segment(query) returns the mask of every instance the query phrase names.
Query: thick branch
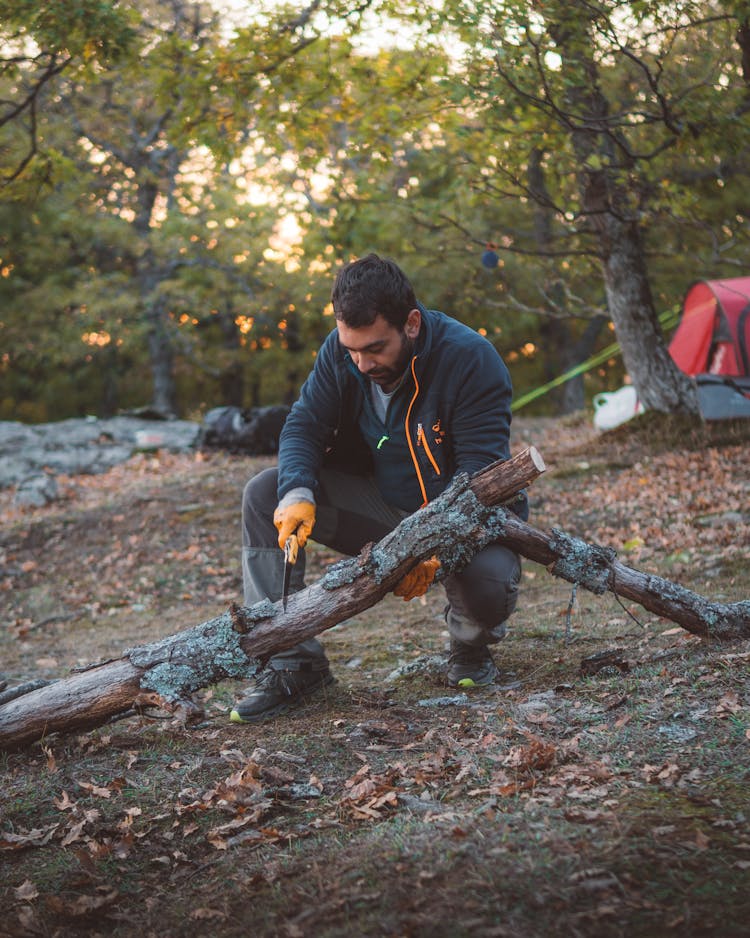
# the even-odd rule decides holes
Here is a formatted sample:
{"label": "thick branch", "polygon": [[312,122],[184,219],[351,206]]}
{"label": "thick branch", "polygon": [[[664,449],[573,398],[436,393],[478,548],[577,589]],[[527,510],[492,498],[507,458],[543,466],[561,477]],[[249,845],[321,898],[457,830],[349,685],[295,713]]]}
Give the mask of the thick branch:
{"label": "thick branch", "polygon": [[619,596],[637,602],[647,610],[675,622],[687,631],[700,636],[722,640],[750,638],[750,600],[727,604],[711,601],[667,579],[635,570],[618,561],[613,550],[590,544],[554,529],[551,534],[540,531],[508,515],[502,541],[524,556],[548,567],[551,573],[599,594],[610,591]]}
{"label": "thick branch", "polygon": [[531,559],[547,565],[552,573],[600,594],[609,589],[696,633],[722,639],[750,636],[750,601],[726,605],[708,601],[669,581],[639,573],[617,562],[613,551],[584,542],[556,530],[547,535],[525,523],[506,507],[493,507],[509,501],[544,470],[544,462],[533,447],[506,462],[496,463],[471,478],[459,477],[439,498],[409,517],[376,545],[368,545],[358,556],[334,564],[319,582],[289,597],[287,609],[267,600],[250,607],[233,606],[228,612],[182,633],[127,651],[121,658],[95,666],[0,706],[0,750],[24,746],[53,732],[68,732],[99,725],[111,717],[139,706],[186,706],[194,691],[225,678],[247,679],[271,655],[318,634],[378,602],[420,561],[437,553],[444,575],[461,569],[487,544],[500,541]]}
{"label": "thick branch", "polygon": [[[136,706],[181,706],[197,690],[225,678],[246,679],[257,671],[261,660],[329,628],[382,599],[416,563],[439,550],[446,570],[466,561],[494,536],[482,523],[490,509],[483,507],[471,490],[469,481],[465,476],[434,502],[409,518],[376,546],[368,545],[359,557],[337,563],[321,581],[291,596],[285,612],[280,603],[265,601],[248,608],[234,606],[222,615],[176,635],[126,651],[122,657],[95,666],[0,705],[0,749],[19,748],[54,732],[67,732],[93,727]],[[511,498],[545,469],[540,455],[532,448],[475,476],[474,483],[484,496],[500,503]],[[465,512],[473,505],[481,508],[473,532]]]}

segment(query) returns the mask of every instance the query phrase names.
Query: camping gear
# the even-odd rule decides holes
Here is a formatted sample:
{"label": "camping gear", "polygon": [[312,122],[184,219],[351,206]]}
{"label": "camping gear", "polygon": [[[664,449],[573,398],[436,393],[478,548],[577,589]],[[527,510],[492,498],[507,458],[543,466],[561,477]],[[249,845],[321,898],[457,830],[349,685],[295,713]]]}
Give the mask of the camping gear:
{"label": "camping gear", "polygon": [[592,400],[595,408],[594,423],[596,429],[604,431],[616,427],[642,412],[643,408],[638,399],[635,387],[631,385],[625,385],[616,391],[597,394]]}
{"label": "camping gear", "polygon": [[272,455],[278,451],[279,437],[290,408],[282,405],[242,409],[235,406],[218,407],[208,411],[201,426],[198,439],[198,447],[202,450],[222,449],[234,453],[242,453],[252,455]]}
{"label": "camping gear", "polygon": [[704,419],[709,420],[739,417],[750,417],[750,276],[724,280],[698,281],[691,285],[684,298],[682,317],[669,345],[670,354],[680,369],[696,379],[699,406]]}
{"label": "camping gear", "polygon": [[709,420],[726,419],[743,417],[750,418],[750,378],[742,379],[736,379],[709,374],[696,376],[699,408],[704,419]]}

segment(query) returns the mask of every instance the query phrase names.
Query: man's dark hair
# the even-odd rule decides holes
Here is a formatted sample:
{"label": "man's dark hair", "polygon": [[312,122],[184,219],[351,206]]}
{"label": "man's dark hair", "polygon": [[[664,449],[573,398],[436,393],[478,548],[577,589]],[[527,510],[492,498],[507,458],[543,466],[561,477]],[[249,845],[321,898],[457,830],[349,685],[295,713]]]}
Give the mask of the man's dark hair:
{"label": "man's dark hair", "polygon": [[395,262],[380,257],[373,252],[344,266],[335,278],[331,297],[335,316],[352,329],[371,325],[379,313],[388,323],[403,331],[409,312],[418,305],[412,284]]}

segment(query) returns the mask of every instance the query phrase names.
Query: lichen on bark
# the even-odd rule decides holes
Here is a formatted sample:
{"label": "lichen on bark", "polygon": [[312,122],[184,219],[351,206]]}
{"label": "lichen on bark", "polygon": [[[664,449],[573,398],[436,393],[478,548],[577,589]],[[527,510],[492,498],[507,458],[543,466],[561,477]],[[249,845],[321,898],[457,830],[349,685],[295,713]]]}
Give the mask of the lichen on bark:
{"label": "lichen on bark", "polygon": [[231,614],[227,612],[196,627],[147,646],[140,646],[129,650],[126,655],[134,666],[145,670],[139,681],[141,688],[155,692],[168,701],[182,700],[198,690],[223,678],[247,679],[256,673],[260,665],[258,659],[249,658],[240,645],[241,636],[233,626]]}
{"label": "lichen on bark", "polygon": [[579,584],[597,595],[602,595],[609,588],[611,576],[611,565],[616,557],[616,552],[610,548],[588,543],[557,529],[552,529],[551,547],[557,553],[562,555],[554,563],[551,570],[553,574],[573,583]]}
{"label": "lichen on bark", "polygon": [[379,584],[385,581],[408,561],[418,562],[434,555],[442,561],[438,579],[442,579],[466,566],[477,552],[487,545],[502,538],[506,530],[508,513],[502,506],[488,507],[479,500],[471,488],[469,476],[461,474],[453,482],[448,490],[418,512],[406,517],[395,531],[385,537],[375,546],[369,545],[356,557],[340,561],[329,569],[319,583],[325,590],[332,590],[352,584],[359,576],[366,575]]}

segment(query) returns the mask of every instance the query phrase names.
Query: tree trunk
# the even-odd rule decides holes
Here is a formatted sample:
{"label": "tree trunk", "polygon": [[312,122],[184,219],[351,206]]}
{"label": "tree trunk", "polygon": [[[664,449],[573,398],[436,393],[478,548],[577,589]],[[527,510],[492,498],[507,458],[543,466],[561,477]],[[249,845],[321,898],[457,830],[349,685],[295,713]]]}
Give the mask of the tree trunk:
{"label": "tree trunk", "polygon": [[697,390],[691,379],[679,370],[669,354],[653,303],[641,235],[636,222],[627,222],[603,211],[598,217],[601,228],[600,243],[608,305],[627,371],[645,408],[665,412],[698,414]]}
{"label": "tree trunk", "polygon": [[358,556],[335,563],[320,581],[289,597],[287,609],[266,600],[249,607],[232,606],[226,613],[181,633],[125,652],[121,658],[99,664],[0,706],[0,749],[20,748],[53,732],[68,732],[95,726],[134,707],[162,706],[191,709],[190,694],[223,678],[247,679],[271,656],[331,627],[378,602],[419,562],[437,553],[444,575],[460,569],[482,548],[492,542],[503,542],[524,556],[550,567],[550,572],[601,595],[608,589],[680,624],[692,633],[722,639],[750,637],[750,602],[720,604],[705,599],[669,581],[633,570],[616,561],[614,551],[586,543],[554,529],[550,535],[535,529],[503,507],[492,507],[507,501],[544,470],[544,462],[533,447],[505,462],[496,463],[471,478],[459,477],[439,498],[410,516],[376,545],[368,545]]}
{"label": "tree trunk", "polygon": [[163,275],[159,270],[151,248],[147,247],[138,261],[136,279],[147,330],[147,339],[152,380],[152,391],[151,404],[152,408],[166,417],[172,417],[177,415],[174,369],[174,352],[168,331],[167,314],[164,297],[160,296],[158,289]]}
{"label": "tree trunk", "polygon": [[152,377],[152,408],[166,417],[177,417],[176,392],[174,374],[174,353],[165,323],[166,315],[162,300],[152,298],[148,302],[146,313],[146,320],[148,324],[148,345]]}
{"label": "tree trunk", "polygon": [[[544,295],[553,298],[557,313],[540,323],[541,349],[544,359],[544,381],[550,381],[586,359],[592,353],[575,341],[570,324],[559,318],[563,310],[567,308],[563,281],[556,261],[552,261],[544,283]],[[529,191],[532,197],[532,208],[534,223],[534,239],[537,250],[541,256],[553,254],[554,248],[553,222],[554,218],[553,202],[547,188],[544,166],[545,152],[534,146],[529,155],[527,171]],[[562,389],[554,389],[551,394],[558,414],[565,415],[581,409],[585,406],[583,375],[577,375],[565,383]],[[590,343],[592,347],[596,336],[595,332]],[[584,336],[590,332],[588,326]]]}
{"label": "tree trunk", "polygon": [[236,311],[230,294],[224,299],[223,308],[218,314],[217,318],[222,337],[222,350],[220,359],[218,385],[218,400],[222,405],[235,406],[243,409],[245,392],[244,383],[244,364],[241,352],[240,335],[236,320]]}
{"label": "tree trunk", "polygon": [[[589,321],[585,329],[573,346],[564,365],[564,372],[584,362],[593,355],[598,335],[605,327],[608,321],[608,317],[597,313]],[[562,391],[562,403],[559,413],[564,414],[570,414],[584,409],[586,405],[583,376],[582,374],[564,383]]]}
{"label": "tree trunk", "polygon": [[594,44],[589,25],[580,26],[561,3],[561,19],[550,23],[550,32],[558,45],[567,75],[565,129],[570,135],[579,168],[578,181],[583,216],[595,237],[603,271],[609,311],[613,321],[626,368],[645,408],[665,412],[699,413],[697,391],[692,381],[678,369],[668,352],[653,301],[639,217],[639,192],[634,181],[627,188],[621,181],[626,172],[634,169],[636,159],[629,150],[617,119],[611,120],[609,103],[601,88],[598,68],[593,55]]}

